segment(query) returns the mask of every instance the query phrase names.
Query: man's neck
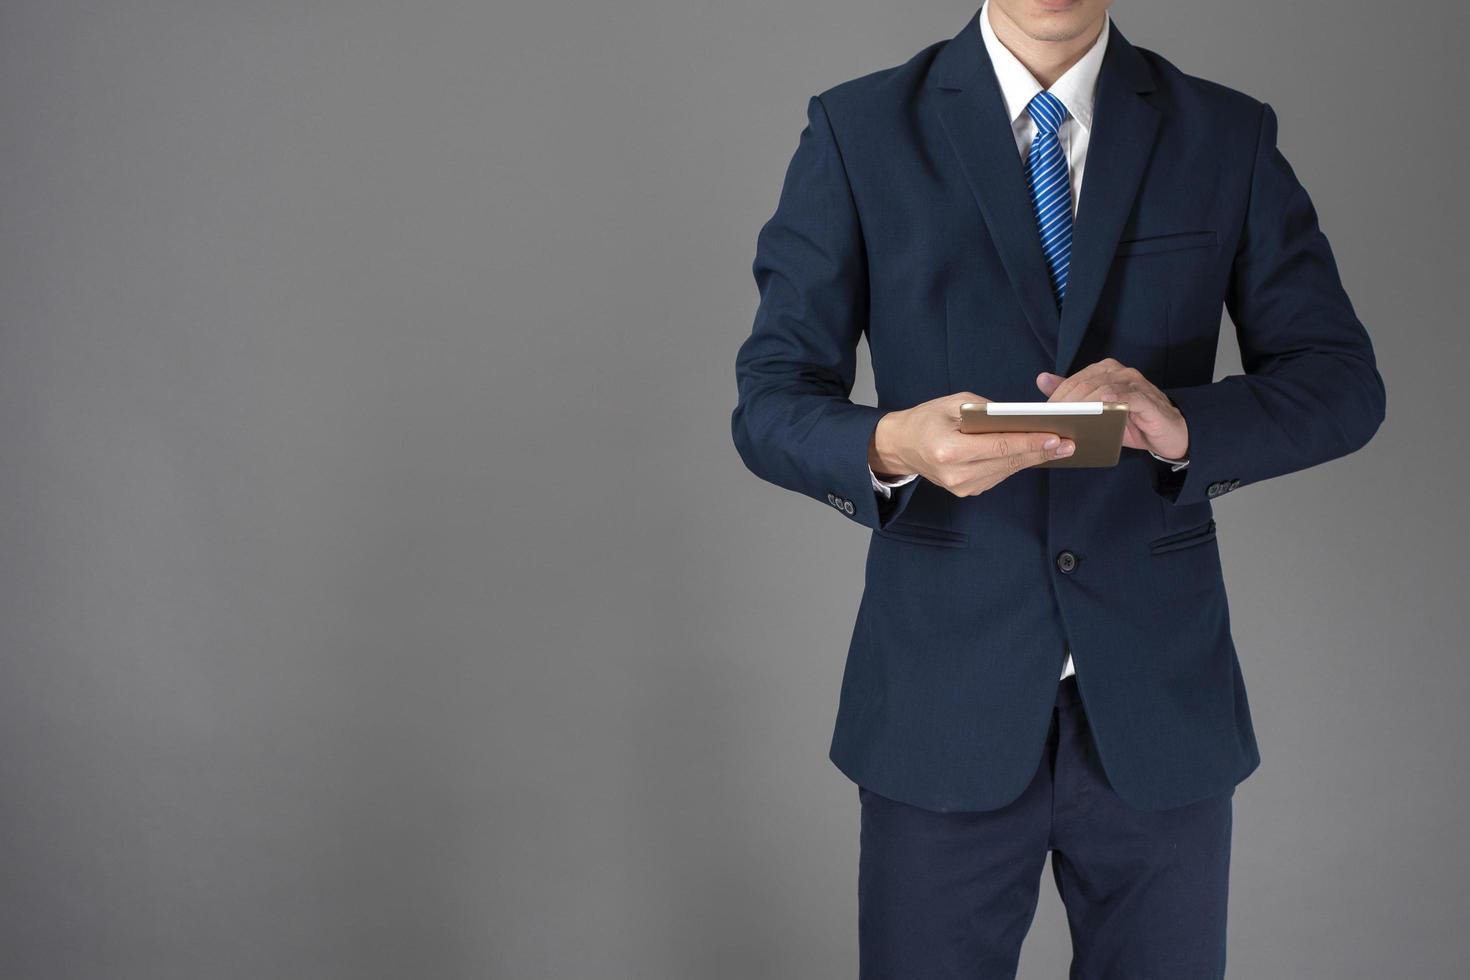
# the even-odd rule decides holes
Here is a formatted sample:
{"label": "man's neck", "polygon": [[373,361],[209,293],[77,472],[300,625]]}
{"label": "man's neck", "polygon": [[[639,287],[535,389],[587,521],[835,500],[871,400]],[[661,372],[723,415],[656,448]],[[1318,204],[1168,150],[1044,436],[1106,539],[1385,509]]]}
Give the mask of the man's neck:
{"label": "man's neck", "polygon": [[986,9],[990,23],[998,39],[1028,70],[1044,89],[1050,88],[1065,72],[1081,59],[1097,40],[1102,29],[1106,13],[1099,17],[1095,24],[1080,33],[1074,38],[1062,41],[1037,40],[1024,33],[1007,15],[994,4],[987,4]]}

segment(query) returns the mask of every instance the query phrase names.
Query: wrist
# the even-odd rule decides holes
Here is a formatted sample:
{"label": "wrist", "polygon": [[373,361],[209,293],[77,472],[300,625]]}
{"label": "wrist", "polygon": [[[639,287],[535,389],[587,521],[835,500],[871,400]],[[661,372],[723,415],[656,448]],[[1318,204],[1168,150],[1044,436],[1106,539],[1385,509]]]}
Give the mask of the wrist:
{"label": "wrist", "polygon": [[901,478],[914,472],[905,463],[899,451],[900,441],[897,437],[897,430],[901,425],[900,412],[889,412],[880,418],[871,437],[868,452],[868,463],[871,470],[879,479],[889,481]]}
{"label": "wrist", "polygon": [[1179,446],[1179,451],[1176,455],[1176,458],[1187,459],[1190,451],[1190,439],[1187,421],[1181,413],[1179,418],[1180,436],[1178,440]]}
{"label": "wrist", "polygon": [[1163,425],[1158,433],[1146,436],[1140,447],[1154,455],[1173,461],[1187,460],[1190,449],[1190,439],[1187,424],[1182,415],[1176,410],[1166,413]]}

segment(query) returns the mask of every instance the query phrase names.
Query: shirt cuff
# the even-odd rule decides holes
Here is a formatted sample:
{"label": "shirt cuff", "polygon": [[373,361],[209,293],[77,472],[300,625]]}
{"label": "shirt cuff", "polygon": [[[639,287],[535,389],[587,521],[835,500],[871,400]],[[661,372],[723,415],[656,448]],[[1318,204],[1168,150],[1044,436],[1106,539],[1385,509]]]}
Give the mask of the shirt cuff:
{"label": "shirt cuff", "polygon": [[1171,472],[1175,472],[1187,466],[1190,462],[1187,458],[1182,460],[1165,458],[1151,451],[1147,452],[1157,460],[1171,464]]}
{"label": "shirt cuff", "polygon": [[886,499],[891,497],[893,488],[900,487],[916,479],[918,474],[912,474],[890,482],[881,481],[869,467],[871,481],[874,490]]}

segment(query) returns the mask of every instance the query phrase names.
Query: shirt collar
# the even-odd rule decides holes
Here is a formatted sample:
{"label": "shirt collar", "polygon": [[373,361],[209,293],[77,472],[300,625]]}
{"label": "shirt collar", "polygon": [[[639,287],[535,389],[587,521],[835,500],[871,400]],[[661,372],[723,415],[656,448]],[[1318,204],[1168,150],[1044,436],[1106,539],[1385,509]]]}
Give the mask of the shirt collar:
{"label": "shirt collar", "polygon": [[[978,15],[982,37],[993,66],[1012,124],[1021,118],[1032,98],[1043,89],[1031,73],[997,37],[988,17],[988,0],[984,1]],[[1110,32],[1110,16],[1105,12],[1104,24],[1095,42],[1082,57],[1048,89],[1066,106],[1071,117],[1090,131],[1099,72]]]}

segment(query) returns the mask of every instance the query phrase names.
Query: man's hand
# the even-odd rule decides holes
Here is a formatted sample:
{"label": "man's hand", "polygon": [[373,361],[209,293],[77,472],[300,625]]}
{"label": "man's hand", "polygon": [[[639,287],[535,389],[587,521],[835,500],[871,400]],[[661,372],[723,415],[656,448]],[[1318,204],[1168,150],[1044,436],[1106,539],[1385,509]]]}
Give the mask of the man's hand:
{"label": "man's hand", "polygon": [[1187,459],[1189,447],[1188,427],[1182,413],[1171,403],[1167,396],[1135,369],[1123,365],[1110,357],[1089,365],[1065,379],[1055,374],[1043,372],[1036,379],[1037,386],[1048,398],[1049,402],[1074,401],[1101,401],[1124,402],[1130,407],[1123,439],[1123,446],[1147,450],[1170,459]]}
{"label": "man's hand", "polygon": [[1017,471],[1054,458],[1069,456],[1076,445],[1047,432],[1016,432],[985,434],[966,434],[959,431],[960,407],[965,402],[985,403],[990,400],[966,391],[925,402],[910,409],[888,413],[880,419],[869,447],[869,465],[880,479],[915,473],[961,498],[983,493]]}

